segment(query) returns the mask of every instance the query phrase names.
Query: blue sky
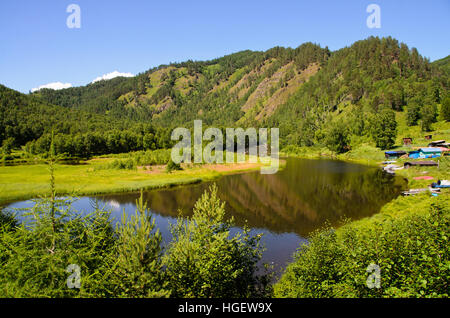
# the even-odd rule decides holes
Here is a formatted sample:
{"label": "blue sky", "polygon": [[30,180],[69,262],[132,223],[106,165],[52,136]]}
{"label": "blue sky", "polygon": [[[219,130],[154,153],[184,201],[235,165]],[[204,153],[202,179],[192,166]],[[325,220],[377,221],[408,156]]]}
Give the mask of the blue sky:
{"label": "blue sky", "polygon": [[[17,90],[24,92],[44,84],[55,82],[69,83],[75,86],[86,85],[96,78],[114,71],[136,74],[158,65],[188,60],[206,60],[242,50],[265,50],[275,46],[296,47],[302,43],[309,41],[320,44],[334,50],[350,45],[355,41],[372,36],[392,36],[412,47],[418,48],[419,52],[433,61],[450,54],[450,0],[418,1],[414,0],[364,1],[351,0],[333,1],[271,0],[241,0],[213,1],[194,0],[174,1],[130,0],[126,1],[112,0],[15,0],[0,2],[0,83]],[[381,29],[369,29],[366,24],[367,14],[366,9],[373,2],[381,7]],[[81,29],[69,29],[65,23],[69,14],[65,10],[72,3],[81,7]]]}

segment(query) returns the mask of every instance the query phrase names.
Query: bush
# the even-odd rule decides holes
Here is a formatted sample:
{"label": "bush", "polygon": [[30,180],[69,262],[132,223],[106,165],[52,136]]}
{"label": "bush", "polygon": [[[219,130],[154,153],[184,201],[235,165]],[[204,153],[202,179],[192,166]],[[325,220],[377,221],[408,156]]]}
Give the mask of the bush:
{"label": "bush", "polygon": [[10,212],[4,211],[0,208],[0,228],[2,228],[10,230],[15,228],[18,224],[18,223],[14,215]]}
{"label": "bush", "polygon": [[349,132],[344,123],[334,123],[328,130],[326,134],[325,141],[326,144],[329,149],[337,153],[343,153],[349,150],[349,145],[350,141]]}
{"label": "bush", "polygon": [[156,150],[139,151],[133,152],[116,155],[114,157],[121,159],[132,159],[138,167],[139,166],[158,165],[162,165],[167,163],[171,156],[171,149],[160,149]]}
{"label": "bush", "polygon": [[[71,210],[69,201],[37,200],[34,207],[29,209],[24,215],[25,220],[12,231],[0,231],[0,268],[0,296],[5,297],[72,297],[92,295],[89,286],[101,286],[104,275],[108,269],[104,261],[107,257],[114,243],[108,214],[97,209],[91,214],[83,217]],[[69,275],[66,271],[67,267],[73,263],[81,268],[83,283],[80,289],[72,289],[67,287],[66,283]]]}
{"label": "bush", "polygon": [[171,149],[162,149],[158,150],[142,152],[140,155],[137,156],[136,160],[137,164],[142,166],[149,165],[161,165],[167,163],[170,158],[171,153]]}
{"label": "bush", "polygon": [[[11,214],[0,212],[0,297],[195,297],[239,297],[267,295],[269,291],[269,275],[257,275],[257,265],[262,253],[259,243],[260,236],[250,237],[247,230],[241,235],[229,238],[231,223],[224,221],[224,204],[217,199],[217,189],[213,188],[211,194],[205,193],[195,206],[193,218],[184,223],[181,218],[174,227],[174,240],[169,246],[169,250],[164,254],[161,244],[161,235],[155,228],[155,224],[144,203],[142,193],[137,205],[136,214],[128,218],[124,212],[121,225],[113,229],[110,222],[110,212],[101,210],[96,203],[91,214],[83,215],[71,208],[72,201],[52,198],[35,201],[34,207],[24,210],[23,222],[19,224]],[[79,288],[69,288],[68,284],[76,273],[76,267],[80,270]],[[66,271],[75,269],[72,274]]]}
{"label": "bush", "polygon": [[[95,207],[93,213],[83,216],[71,209],[71,202],[58,200],[52,203],[51,199],[36,201],[36,205],[24,214],[25,222],[19,225],[11,221],[10,217],[1,217],[0,222],[0,296],[5,297],[165,297],[170,293],[164,289],[165,284],[163,279],[161,237],[159,233],[154,231],[154,222],[143,203],[141,194],[136,214],[128,220],[124,212],[122,219],[122,225],[113,230],[110,221],[110,213]],[[72,264],[80,267],[80,288],[69,288],[67,282],[69,274],[66,269]],[[14,232],[10,229],[15,224]]]}
{"label": "bush", "polygon": [[109,163],[108,163],[101,165],[95,166],[94,170],[107,170],[111,169],[120,170],[136,170],[137,168],[136,164],[133,159],[129,158],[124,160],[120,159],[116,159]]}
{"label": "bush", "polygon": [[3,140],[1,149],[3,154],[6,155],[10,155],[13,148],[15,143],[15,139],[11,137],[4,140]]}
{"label": "bush", "polygon": [[[450,211],[444,195],[432,203],[429,211],[409,213],[404,216],[385,219],[381,221],[359,222],[348,224],[336,231],[330,228],[318,232],[313,235],[308,246],[304,246],[297,252],[294,262],[288,266],[282,277],[274,288],[276,297],[448,297],[450,276],[450,248],[448,242]],[[367,271],[370,264],[377,264],[381,270],[381,279],[380,288],[368,288],[366,283],[369,275]]]}
{"label": "bush", "polygon": [[229,238],[232,221],[224,221],[225,213],[224,204],[217,197],[217,189],[215,185],[210,188],[210,193],[204,193],[195,206],[192,218],[186,221],[180,218],[171,230],[175,240],[169,246],[165,260],[165,265],[167,269],[167,277],[172,295],[176,297],[251,297],[266,296],[270,293],[269,282],[269,275],[257,275],[258,268],[257,264],[263,253],[259,243],[260,235],[251,238],[247,229],[243,234]]}
{"label": "bush", "polygon": [[155,231],[155,225],[154,220],[148,212],[146,205],[143,201],[143,196],[141,192],[141,198],[136,202],[137,208],[136,214],[131,216],[129,220],[123,213],[121,226],[117,226],[116,231],[117,235],[116,248],[116,253],[113,254],[114,260],[114,265],[109,283],[112,297],[166,297],[170,295],[169,291],[165,289],[164,276],[162,265],[162,250],[161,243],[162,237],[158,230]]}
{"label": "bush", "polygon": [[169,160],[166,167],[166,171],[169,173],[171,173],[173,171],[180,170],[184,170],[182,169],[180,164],[176,164],[176,163],[171,160],[173,159],[169,159]]}

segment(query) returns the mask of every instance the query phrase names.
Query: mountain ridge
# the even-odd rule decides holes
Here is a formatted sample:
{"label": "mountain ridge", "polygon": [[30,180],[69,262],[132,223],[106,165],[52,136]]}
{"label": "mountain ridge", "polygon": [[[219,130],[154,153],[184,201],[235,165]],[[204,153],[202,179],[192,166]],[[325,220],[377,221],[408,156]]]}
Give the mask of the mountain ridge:
{"label": "mountain ridge", "polygon": [[[275,47],[264,52],[245,50],[208,61],[188,61],[155,67],[131,78],[118,77],[110,80],[104,80],[84,86],[59,90],[43,89],[28,95],[23,94],[22,103],[57,106],[60,112],[70,111],[73,115],[61,122],[61,115],[41,115],[41,125],[38,118],[31,119],[39,128],[27,127],[28,137],[22,138],[17,126],[29,124],[19,123],[13,110],[5,111],[6,104],[13,108],[17,106],[10,102],[3,102],[3,125],[0,131],[0,142],[11,137],[16,138],[15,146],[22,146],[31,141],[45,137],[48,145],[49,135],[52,129],[57,134],[89,134],[97,131],[107,135],[109,131],[124,130],[133,130],[138,139],[148,134],[159,135],[155,148],[170,145],[169,134],[172,128],[180,126],[191,127],[194,119],[203,120],[204,126],[229,127],[279,127],[282,147],[289,145],[308,146],[319,144],[327,144],[333,135],[341,136],[347,143],[338,150],[348,149],[348,139],[352,136],[373,136],[374,127],[395,116],[387,114],[383,120],[377,117],[382,112],[407,112],[408,122],[411,126],[421,124],[426,131],[436,121],[440,111],[440,106],[448,96],[449,78],[447,70],[449,57],[431,63],[416,50],[390,37],[382,38],[370,37],[333,52],[309,41],[296,48]],[[84,117],[85,124],[76,123],[76,116]],[[136,141],[138,150],[143,146],[142,142]],[[96,122],[91,128],[85,123]],[[55,117],[50,122],[45,116]],[[5,98],[12,98],[10,93]]]}

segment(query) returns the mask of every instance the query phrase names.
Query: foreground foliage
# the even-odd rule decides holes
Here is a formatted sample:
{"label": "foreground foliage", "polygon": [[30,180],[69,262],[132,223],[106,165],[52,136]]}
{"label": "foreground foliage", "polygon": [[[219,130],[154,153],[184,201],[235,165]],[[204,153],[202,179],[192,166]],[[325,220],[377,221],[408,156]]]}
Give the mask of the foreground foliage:
{"label": "foreground foliage", "polygon": [[[427,198],[423,196],[413,199],[419,205],[406,207],[401,216],[386,213],[384,216],[348,224],[337,230],[328,228],[318,232],[313,235],[308,246],[302,246],[293,263],[289,265],[281,279],[274,287],[276,297],[449,297],[450,266],[448,238],[450,219],[450,210],[447,203],[448,198],[444,196],[437,198]],[[372,263],[380,266],[380,288],[369,288],[366,283],[370,275],[368,268]],[[399,206],[411,198],[399,198]],[[428,206],[428,209],[420,209]]]}
{"label": "foreground foliage", "polygon": [[166,257],[167,274],[170,290],[178,297],[235,297],[268,296],[268,290],[269,276],[257,274],[258,270],[257,264],[263,254],[259,242],[260,236],[251,237],[246,228],[242,235],[237,235],[229,239],[232,221],[225,221],[225,203],[220,201],[217,197],[217,188],[213,187],[210,194],[206,193],[197,201],[192,218],[185,222],[181,217],[172,229],[172,233],[175,239],[169,247]]}
{"label": "foreground foliage", "polygon": [[[256,274],[256,263],[260,260],[261,250],[258,237],[251,237],[245,232],[242,236],[228,237],[230,224],[223,219],[223,205],[216,197],[216,191],[213,187],[211,194],[205,194],[196,206],[193,219],[185,225],[189,232],[183,232],[183,220],[179,220],[175,228],[176,235],[168,251],[164,253],[159,232],[155,230],[154,221],[142,199],[138,200],[136,214],[128,218],[124,213],[121,224],[114,229],[111,225],[110,213],[95,206],[91,214],[83,215],[71,208],[71,201],[52,198],[35,201],[35,206],[23,212],[23,219],[20,223],[10,214],[0,211],[0,297],[194,297],[223,297],[227,296],[244,297],[256,296],[267,292],[258,288],[257,283],[268,281],[268,276]],[[77,267],[80,275],[79,288],[72,288],[77,281]],[[191,277],[189,284],[179,284],[185,277]],[[193,260],[198,273],[191,273]],[[181,249],[189,253],[177,253]]]}

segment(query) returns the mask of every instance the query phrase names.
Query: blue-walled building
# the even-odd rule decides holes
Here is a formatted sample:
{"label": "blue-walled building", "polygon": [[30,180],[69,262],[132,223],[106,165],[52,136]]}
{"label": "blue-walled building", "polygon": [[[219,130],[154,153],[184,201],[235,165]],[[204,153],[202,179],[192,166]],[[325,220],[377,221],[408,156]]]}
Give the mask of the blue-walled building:
{"label": "blue-walled building", "polygon": [[418,150],[409,152],[409,158],[417,159],[422,158],[434,158],[441,157],[443,152],[442,148],[434,147],[429,147],[425,148],[422,148]]}

